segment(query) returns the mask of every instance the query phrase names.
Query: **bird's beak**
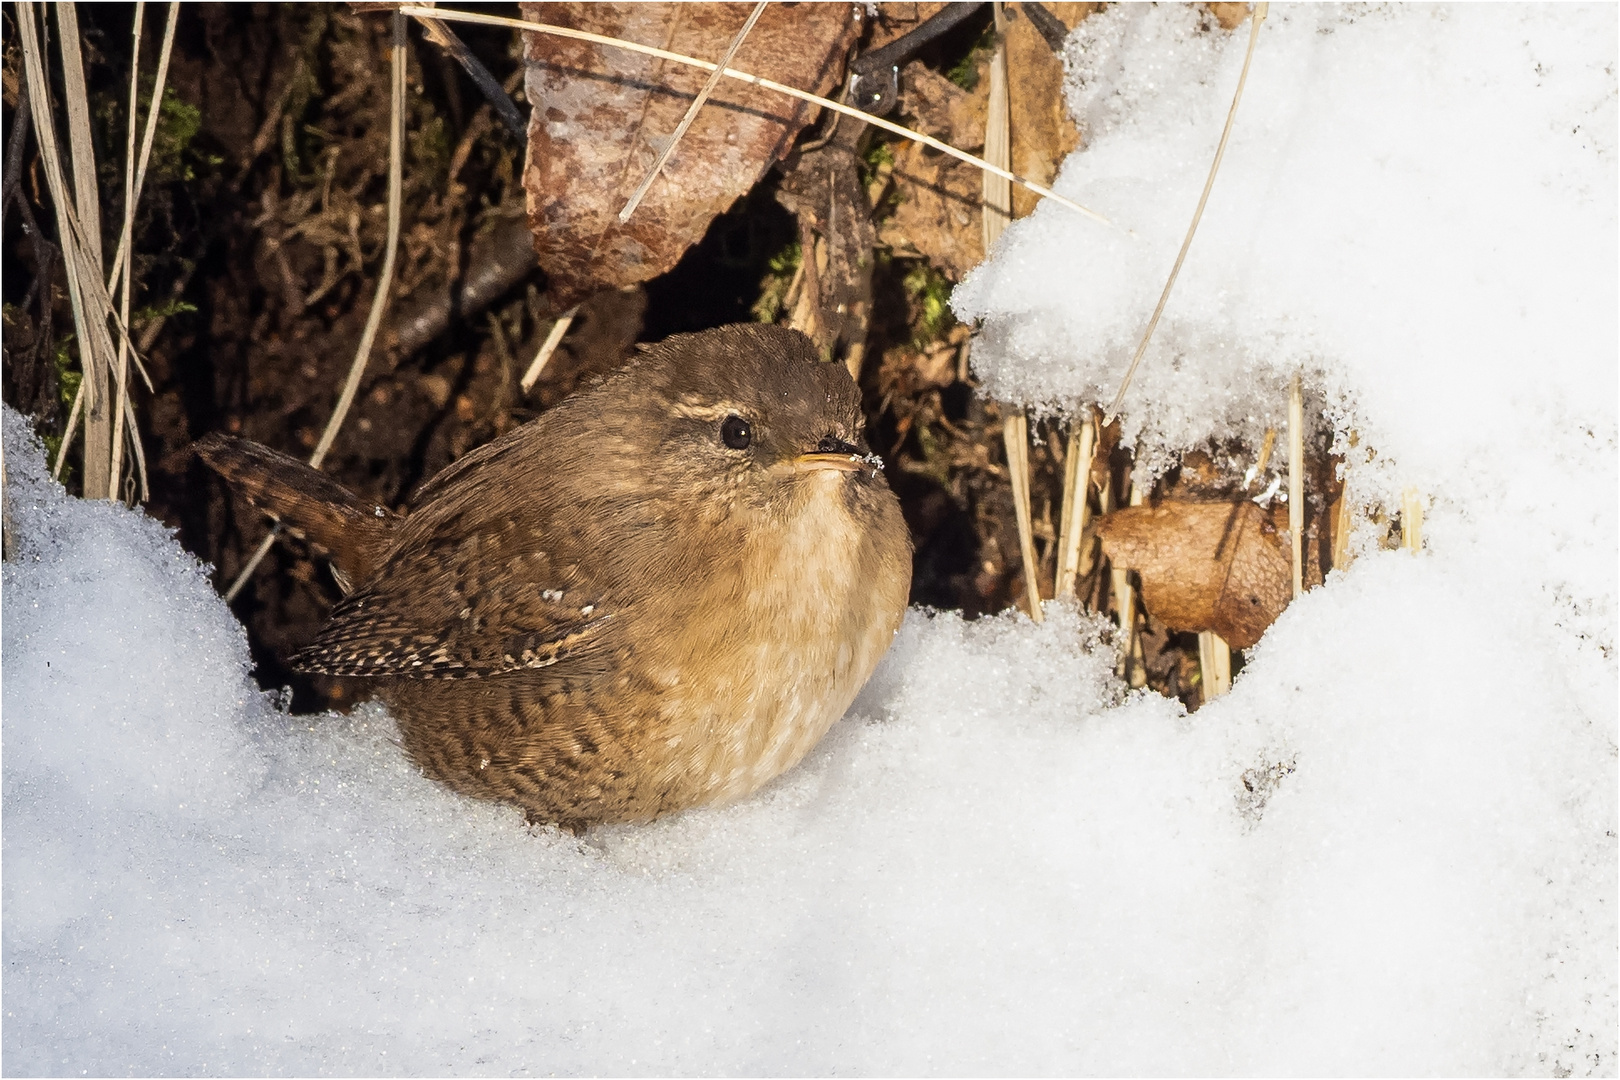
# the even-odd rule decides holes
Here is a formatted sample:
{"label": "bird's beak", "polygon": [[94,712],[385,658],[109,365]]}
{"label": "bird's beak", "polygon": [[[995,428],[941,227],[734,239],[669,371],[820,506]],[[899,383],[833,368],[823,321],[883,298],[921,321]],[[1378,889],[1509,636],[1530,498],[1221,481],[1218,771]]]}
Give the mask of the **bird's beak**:
{"label": "bird's beak", "polygon": [[874,468],[881,468],[881,461],[875,466],[862,456],[853,454],[816,452],[800,455],[793,459],[793,465],[798,471],[831,470],[854,472]]}

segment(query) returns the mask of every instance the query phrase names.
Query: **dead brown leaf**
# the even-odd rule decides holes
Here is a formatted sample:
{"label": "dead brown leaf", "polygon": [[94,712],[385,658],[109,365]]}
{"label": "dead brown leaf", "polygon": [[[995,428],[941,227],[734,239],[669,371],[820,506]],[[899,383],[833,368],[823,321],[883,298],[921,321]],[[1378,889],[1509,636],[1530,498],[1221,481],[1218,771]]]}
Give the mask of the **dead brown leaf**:
{"label": "dead brown leaf", "polygon": [[[794,99],[727,79],[720,82],[628,223],[620,224],[617,214],[658,155],[709,74],[703,70],[615,48],[531,33],[526,44],[526,92],[532,108],[524,183],[536,250],[558,304],[566,306],[599,289],[640,283],[669,270],[717,217],[753,186],[814,116],[814,108]],[[859,27],[848,4],[768,6],[737,54],[732,66],[823,95],[834,87]],[[525,3],[525,18],[650,44],[697,58],[718,59],[750,12],[751,4]]]}
{"label": "dead brown leaf", "polygon": [[1250,12],[1250,4],[1243,2],[1212,2],[1205,5],[1223,29],[1231,31],[1248,19]]}
{"label": "dead brown leaf", "polygon": [[970,93],[918,61],[912,61],[903,69],[900,106],[903,113],[913,118],[918,129],[950,143],[960,149],[976,152],[983,148],[985,136],[986,106],[984,96]]}
{"label": "dead brown leaf", "polygon": [[[924,257],[956,281],[984,258],[980,221],[982,190],[979,170],[915,142],[903,141],[892,145],[895,160],[892,176],[899,200],[892,213],[879,221],[878,240],[900,255]],[[979,150],[984,144],[986,93],[969,93],[915,60],[902,70],[901,112],[919,130],[966,150]]]}
{"label": "dead brown leaf", "polygon": [[[1213,630],[1237,650],[1251,647],[1291,601],[1292,592],[1286,506],[1277,504],[1267,511],[1252,502],[1194,502],[1166,500],[1158,504],[1124,508],[1102,517],[1096,526],[1104,551],[1117,567],[1136,570],[1141,577],[1143,602],[1149,614],[1175,629],[1187,631]],[[1309,588],[1322,582],[1322,569],[1316,543],[1306,543],[1305,585]],[[1307,521],[1307,538],[1315,535],[1314,521]]]}
{"label": "dead brown leaf", "polygon": [[879,240],[899,255],[923,257],[957,281],[984,258],[980,219],[981,189],[980,172],[954,159],[909,141],[896,147],[893,177],[900,199],[893,212],[878,223]]}

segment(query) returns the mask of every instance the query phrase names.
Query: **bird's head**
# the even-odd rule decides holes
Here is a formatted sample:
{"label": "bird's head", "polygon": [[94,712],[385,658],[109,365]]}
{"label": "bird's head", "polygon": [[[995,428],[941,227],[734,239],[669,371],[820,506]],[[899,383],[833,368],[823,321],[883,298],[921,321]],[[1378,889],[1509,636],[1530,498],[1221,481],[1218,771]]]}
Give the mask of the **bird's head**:
{"label": "bird's head", "polygon": [[875,490],[889,497],[881,477],[882,461],[865,444],[859,390],[843,365],[821,361],[809,339],[797,331],[774,326],[746,324],[675,336],[648,347],[596,391],[598,409],[618,413],[617,419],[604,418],[624,448],[623,459],[650,497],[683,502],[707,517],[748,511],[783,512],[829,493],[857,505]]}

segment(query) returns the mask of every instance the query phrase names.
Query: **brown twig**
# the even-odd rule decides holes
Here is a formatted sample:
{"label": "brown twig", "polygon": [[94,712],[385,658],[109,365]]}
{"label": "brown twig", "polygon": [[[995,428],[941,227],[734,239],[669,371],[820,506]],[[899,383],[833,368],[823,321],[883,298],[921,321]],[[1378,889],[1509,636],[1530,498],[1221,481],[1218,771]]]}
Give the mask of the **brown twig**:
{"label": "brown twig", "polygon": [[460,64],[498,115],[509,132],[521,142],[526,140],[527,132],[522,117],[506,89],[472,53],[456,34],[439,19],[418,15],[416,18],[428,39],[441,48]]}
{"label": "brown twig", "polygon": [[3,186],[0,186],[0,228],[3,228],[4,214],[14,196],[20,192],[21,169],[24,149],[30,124],[30,105],[27,80],[22,80],[19,85],[12,129],[8,139],[5,160]]}

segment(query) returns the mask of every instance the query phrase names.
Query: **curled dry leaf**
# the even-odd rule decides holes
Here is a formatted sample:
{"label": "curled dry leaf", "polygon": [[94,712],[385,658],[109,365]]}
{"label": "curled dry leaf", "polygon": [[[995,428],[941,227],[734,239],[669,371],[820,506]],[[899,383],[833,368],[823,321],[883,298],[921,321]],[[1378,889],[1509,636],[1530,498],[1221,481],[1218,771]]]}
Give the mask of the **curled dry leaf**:
{"label": "curled dry leaf", "polygon": [[[1143,602],[1150,615],[1179,631],[1213,630],[1237,650],[1252,646],[1292,599],[1291,562],[1285,505],[1275,504],[1268,512],[1249,500],[1237,502],[1191,502],[1167,500],[1156,506],[1146,505],[1118,510],[1099,519],[1096,529],[1104,551],[1116,567],[1134,570],[1141,576]],[[1322,567],[1316,542],[1307,544],[1306,587],[1322,583]],[[1307,519],[1307,539],[1315,537],[1315,519]]]}
{"label": "curled dry leaf", "polygon": [[[531,33],[526,43],[526,93],[532,108],[524,183],[537,254],[559,304],[567,306],[599,289],[640,283],[670,270],[690,246],[787,151],[816,110],[803,102],[726,78],[720,82],[628,223],[620,224],[618,213],[657,157],[709,75],[700,69],[605,46]],[[730,66],[825,95],[837,83],[859,27],[848,4],[771,5],[765,10]],[[718,60],[752,9],[752,4],[525,3],[525,18],[649,44],[701,59]]]}

